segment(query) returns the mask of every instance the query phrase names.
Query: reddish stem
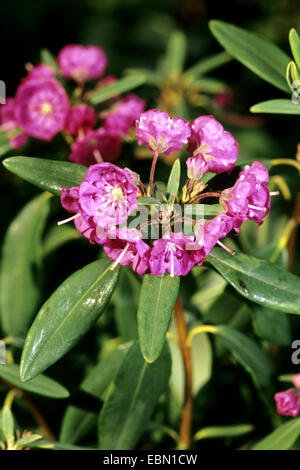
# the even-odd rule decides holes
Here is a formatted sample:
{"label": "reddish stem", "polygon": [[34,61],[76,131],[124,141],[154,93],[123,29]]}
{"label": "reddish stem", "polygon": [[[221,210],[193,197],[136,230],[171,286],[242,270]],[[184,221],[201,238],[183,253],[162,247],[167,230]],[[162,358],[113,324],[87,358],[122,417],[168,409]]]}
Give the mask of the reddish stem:
{"label": "reddish stem", "polygon": [[154,156],[152,162],[151,170],[150,175],[150,186],[149,184],[150,190],[150,196],[152,196],[153,186],[154,177],[156,164],[158,159],[159,153],[159,152],[157,149],[154,154]]}

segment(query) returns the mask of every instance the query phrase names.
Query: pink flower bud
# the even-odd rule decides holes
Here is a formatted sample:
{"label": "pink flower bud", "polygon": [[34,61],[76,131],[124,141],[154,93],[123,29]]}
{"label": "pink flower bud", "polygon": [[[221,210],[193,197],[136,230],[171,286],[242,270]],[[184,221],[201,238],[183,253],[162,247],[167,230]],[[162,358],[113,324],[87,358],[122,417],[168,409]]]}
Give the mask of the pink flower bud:
{"label": "pink flower bud", "polygon": [[277,412],[282,415],[295,417],[299,414],[300,410],[300,392],[294,388],[281,392],[276,393],[274,397],[276,402]]}

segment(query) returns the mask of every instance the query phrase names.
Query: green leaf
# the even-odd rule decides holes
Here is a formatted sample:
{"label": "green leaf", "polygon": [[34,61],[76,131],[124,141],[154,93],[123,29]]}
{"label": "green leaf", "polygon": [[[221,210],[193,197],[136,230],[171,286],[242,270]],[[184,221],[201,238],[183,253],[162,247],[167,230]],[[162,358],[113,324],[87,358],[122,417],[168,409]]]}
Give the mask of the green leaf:
{"label": "green leaf", "polygon": [[35,441],[28,444],[28,447],[33,448],[43,449],[50,450],[48,449],[55,450],[67,450],[71,451],[86,450],[86,451],[91,450],[96,450],[95,448],[87,447],[76,446],[71,444],[58,442],[59,441],[49,441],[45,439],[41,439],[36,441]]}
{"label": "green leaf", "polygon": [[251,376],[255,384],[260,387],[265,388],[268,386],[271,373],[271,365],[263,350],[258,346],[256,342],[240,332],[227,326],[216,326],[215,331],[235,357]]}
{"label": "green leaf", "polygon": [[145,75],[139,74],[135,75],[131,75],[127,77],[122,78],[113,83],[106,86],[92,93],[89,99],[89,102],[94,105],[100,104],[101,103],[120,94],[127,92],[145,83],[147,79]]}
{"label": "green leaf", "polygon": [[102,313],[110,298],[116,283],[118,275],[118,268],[114,271],[110,270],[110,260],[104,259],[94,262],[77,271],[67,279],[62,284],[43,305],[28,333],[21,359],[20,376],[23,381],[30,380],[58,360],[72,348],[78,341],[92,326]]}
{"label": "green leaf", "polygon": [[194,438],[197,442],[197,440],[214,438],[220,438],[224,439],[228,438],[237,437],[246,434],[250,432],[254,429],[253,425],[247,424],[241,424],[237,425],[217,426],[207,427],[200,430],[195,434]]}
{"label": "green leaf", "polygon": [[167,52],[166,57],[164,63],[164,69],[167,76],[176,77],[180,76],[183,70],[186,54],[186,49],[187,47],[185,34],[179,31],[176,31],[171,34],[167,46]]}
{"label": "green leaf", "polygon": [[10,409],[6,404],[2,409],[2,425],[1,423],[2,430],[6,439],[7,440],[13,436],[14,434],[14,418],[12,413]]}
{"label": "green leaf", "polygon": [[298,437],[300,433],[300,418],[295,418],[297,419],[292,419],[285,423],[281,425],[274,431],[256,444],[254,446],[251,450],[286,450],[290,449]]}
{"label": "green leaf", "polygon": [[185,72],[184,76],[190,78],[196,78],[205,74],[227,63],[233,59],[227,52],[221,52],[204,59],[194,65]]}
{"label": "green leaf", "polygon": [[180,180],[181,169],[180,164],[180,160],[181,159],[177,158],[174,163],[171,170],[168,181],[167,188],[167,192],[169,195],[169,201],[175,194],[176,196],[179,188]]}
{"label": "green leaf", "polygon": [[255,307],[253,310],[253,324],[255,332],[260,338],[269,341],[269,342],[285,346],[289,346],[292,340],[290,328],[289,317],[283,313],[268,309],[259,307]]}
{"label": "green leaf", "polygon": [[87,171],[86,167],[74,163],[43,159],[28,157],[11,157],[4,160],[3,163],[6,169],[40,188],[59,196],[63,187],[69,188],[78,185],[82,182]]}
{"label": "green leaf", "polygon": [[0,301],[1,309],[1,321],[3,330],[7,335],[14,336],[22,336],[26,331],[31,321],[36,308],[40,299],[39,264],[41,246],[40,241],[41,235],[49,210],[49,193],[44,193],[31,201],[25,206],[13,221],[9,227],[4,240],[2,255],[2,261],[0,275],[0,281],[1,297]]}
{"label": "green leaf", "polygon": [[141,351],[146,361],[151,363],[157,360],[164,346],[166,334],[174,306],[178,293],[180,282],[180,276],[171,277],[169,274],[156,276],[144,275],[139,299],[138,312],[138,333]]}
{"label": "green leaf", "polygon": [[273,99],[256,104],[251,107],[250,111],[254,113],[260,113],[283,114],[291,114],[295,115],[300,114],[300,98],[298,103],[293,103],[291,99]]}
{"label": "green leaf", "polygon": [[157,71],[145,68],[128,68],[130,69],[125,69],[125,73],[129,75],[137,76],[140,75],[146,78],[146,83],[160,87],[161,87],[164,82],[165,78],[163,74],[162,74]]}
{"label": "green leaf", "polygon": [[216,270],[243,296],[252,301],[269,308],[282,311],[288,313],[300,314],[300,278],[286,271],[281,267],[266,260],[261,259],[241,253],[236,253],[232,256],[224,250],[220,248],[215,248],[207,258]]}
{"label": "green leaf", "polygon": [[219,80],[207,77],[208,78],[200,78],[194,81],[193,83],[193,87],[198,88],[199,92],[207,93],[212,94],[216,94],[224,92],[228,87],[225,83]]}
{"label": "green leaf", "polygon": [[292,53],[295,61],[299,70],[300,70],[300,39],[298,34],[294,28],[293,27],[290,31],[289,36],[289,40]]}
{"label": "green leaf", "polygon": [[220,21],[213,20],[209,22],[211,31],[227,52],[263,79],[286,92],[290,91],[285,79],[285,71],[290,59],[285,53],[274,44],[267,40],[234,25]]}
{"label": "green leaf", "polygon": [[68,390],[63,386],[54,380],[46,376],[42,375],[39,376],[26,383],[21,382],[19,374],[19,365],[15,364],[0,364],[0,377],[23,390],[52,398],[67,398],[69,394]]}
{"label": "green leaf", "polygon": [[77,240],[81,238],[81,234],[74,228],[68,225],[60,225],[62,226],[53,225],[45,237],[43,250],[44,256],[47,256],[54,251],[70,241]]}
{"label": "green leaf", "polygon": [[15,445],[22,447],[27,447],[37,441],[42,439],[42,436],[37,434],[31,434],[29,435],[21,438],[16,441]]}
{"label": "green leaf", "polygon": [[131,271],[125,268],[121,272],[114,294],[112,301],[113,301],[115,309],[115,317],[118,333],[122,337],[123,341],[135,340],[137,337],[137,304],[140,288],[140,283]]}
{"label": "green leaf", "polygon": [[299,85],[300,79],[299,73],[298,71],[295,62],[291,61],[288,65],[286,71],[286,80],[289,86],[292,93],[294,93],[295,90],[297,90],[297,80]]}
{"label": "green leaf", "polygon": [[134,448],[140,437],[146,427],[161,394],[166,390],[169,379],[171,366],[169,352],[167,347],[165,347],[159,359],[152,364],[145,362],[140,352],[138,342],[133,344],[125,358],[112,386],[108,397],[101,411],[99,418],[99,449],[121,450]]}
{"label": "green leaf", "polygon": [[51,52],[48,49],[44,48],[43,48],[40,53],[41,61],[44,64],[54,69],[56,73],[59,71],[57,62],[55,58]]}
{"label": "green leaf", "polygon": [[[125,356],[129,349],[130,344],[128,343],[118,347],[108,356],[103,359],[94,367],[89,371],[86,377],[80,385],[79,389],[99,399],[104,399],[104,394],[110,384],[114,379],[123,361]],[[63,443],[68,443],[72,444],[77,442],[88,434],[97,424],[97,414],[93,412],[87,411],[72,405],[67,408],[67,409],[63,418],[62,427],[59,439]]]}

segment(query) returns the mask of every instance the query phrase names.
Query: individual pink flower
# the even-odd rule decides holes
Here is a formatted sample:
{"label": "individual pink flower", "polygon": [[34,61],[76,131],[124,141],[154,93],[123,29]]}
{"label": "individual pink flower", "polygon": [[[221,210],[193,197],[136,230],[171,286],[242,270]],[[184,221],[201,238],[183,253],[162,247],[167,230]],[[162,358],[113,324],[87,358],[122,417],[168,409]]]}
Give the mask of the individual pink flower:
{"label": "individual pink flower", "polygon": [[246,165],[243,171],[242,170],[234,186],[223,191],[220,198],[220,202],[224,207],[227,214],[231,216],[254,221],[261,225],[270,208],[270,192],[266,185],[269,177],[267,168],[260,162],[254,161],[251,166]]}
{"label": "individual pink flower", "polygon": [[84,133],[93,128],[96,123],[97,119],[96,114],[93,108],[84,104],[79,104],[81,105],[74,106],[70,108],[67,116],[66,123],[65,127],[68,132],[73,135],[77,135],[80,131]]}
{"label": "individual pink flower", "polygon": [[177,117],[171,118],[166,112],[154,109],[152,109],[141,114],[140,118],[136,122],[136,131],[135,135],[138,139],[138,145],[145,145],[150,151],[154,153],[156,152],[168,155],[173,152],[181,150],[187,142],[191,134],[189,123],[184,119]]}
{"label": "individual pink flower", "polygon": [[118,230],[116,239],[111,239],[105,243],[103,248],[106,255],[113,259],[115,262],[113,268],[119,264],[124,266],[131,265],[134,271],[141,275],[145,274],[149,267],[149,258],[151,250],[150,246],[142,240],[142,235],[138,230],[125,227]]}
{"label": "individual pink flower", "polygon": [[299,414],[300,410],[300,391],[296,389],[292,388],[291,389],[281,392],[276,393],[274,397],[276,404],[277,412],[282,415],[295,417]]}
{"label": "individual pink flower", "polygon": [[78,137],[76,141],[71,146],[72,153],[68,156],[72,162],[87,166],[104,161],[114,161],[119,158],[121,150],[121,143],[119,135],[111,131],[101,127],[100,129],[87,131],[86,135],[83,137]]}
{"label": "individual pink flower", "polygon": [[70,45],[66,45],[59,53],[57,58],[61,74],[67,78],[71,78],[80,83],[82,83],[88,80],[93,80],[99,78],[104,72],[107,66],[107,58],[105,53],[100,47],[94,46]]}
{"label": "individual pink flower", "polygon": [[133,94],[128,94],[120,100],[114,104],[111,110],[105,112],[105,116],[104,120],[103,125],[106,129],[110,129],[115,131],[122,137],[127,135],[130,129],[134,124],[137,119],[139,118],[145,107],[146,102]]}
{"label": "individual pink flower", "polygon": [[18,125],[28,134],[38,139],[49,141],[60,131],[64,128],[69,108],[69,103],[68,96],[60,83],[54,79],[44,80],[33,79],[27,80],[18,87],[16,98],[15,114]]}
{"label": "individual pink flower", "polygon": [[36,66],[31,66],[28,71],[28,75],[22,80],[22,83],[26,83],[24,82],[31,80],[36,80],[36,79],[41,81],[49,79],[54,79],[55,77],[55,71],[53,68],[41,63],[42,64],[40,64]]}
{"label": "individual pink flower", "polygon": [[195,154],[200,154],[205,159],[206,163],[204,170],[205,174],[207,172],[219,173],[232,170],[238,157],[238,144],[231,134],[224,130],[223,126],[212,116],[200,116],[191,122],[191,135],[189,139],[189,150]]}
{"label": "individual pink flower", "polygon": [[168,271],[172,277],[176,275],[182,276],[187,274],[191,270],[195,263],[194,254],[189,248],[193,241],[193,237],[188,237],[179,232],[172,235],[165,235],[162,239],[154,240],[149,262],[151,274],[156,275],[164,274]]}
{"label": "individual pink flower", "polygon": [[15,112],[15,99],[11,98],[7,98],[5,104],[1,105],[0,110],[0,120],[2,129],[7,133],[13,133],[18,130],[18,135],[9,138],[11,146],[15,149],[20,147],[24,145],[28,139],[28,137],[24,131],[20,129],[20,127],[16,121]]}
{"label": "individual pink flower", "polygon": [[93,217],[94,223],[106,229],[111,226],[125,223],[131,213],[136,209],[137,205],[136,195],[138,190],[132,182],[129,172],[118,167],[110,163],[106,162],[105,163],[97,164],[90,166],[84,179],[79,188],[79,200],[81,212],[85,219],[88,217]]}

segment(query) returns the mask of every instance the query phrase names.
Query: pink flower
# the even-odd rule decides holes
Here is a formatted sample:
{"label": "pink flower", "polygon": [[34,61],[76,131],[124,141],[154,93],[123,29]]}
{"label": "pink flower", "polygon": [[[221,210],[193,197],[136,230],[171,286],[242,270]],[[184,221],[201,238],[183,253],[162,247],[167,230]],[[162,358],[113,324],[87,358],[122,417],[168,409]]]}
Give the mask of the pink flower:
{"label": "pink flower", "polygon": [[145,274],[149,267],[149,258],[151,250],[148,244],[143,241],[141,233],[135,229],[128,229],[125,227],[118,230],[116,239],[112,239],[105,243],[103,248],[106,255],[115,260],[114,266],[119,264],[125,266],[130,265],[131,264],[134,271],[141,275]]}
{"label": "pink flower", "polygon": [[60,52],[57,58],[61,74],[67,78],[71,78],[80,83],[84,82],[87,80],[93,80],[99,78],[104,72],[107,66],[107,58],[105,53],[100,47],[94,46],[70,45],[66,45]]}
{"label": "pink flower", "polygon": [[0,118],[1,123],[3,130],[7,133],[12,133],[18,129],[20,131],[18,135],[9,138],[10,143],[13,148],[18,148],[24,145],[28,139],[28,137],[25,132],[21,130],[16,121],[15,112],[15,99],[11,98],[7,98],[5,104],[1,105],[0,112],[1,113]]}
{"label": "pink flower", "polygon": [[232,170],[238,157],[238,144],[231,134],[224,130],[223,126],[212,116],[200,116],[191,122],[191,136],[189,140],[189,151],[199,154],[205,159],[206,165],[204,169],[204,173],[209,172],[213,172],[218,174],[224,171]]}
{"label": "pink flower", "polygon": [[140,118],[136,122],[136,133],[135,135],[138,139],[138,145],[145,145],[148,149],[154,153],[157,151],[166,155],[182,149],[183,145],[187,143],[191,133],[188,122],[185,120],[178,117],[171,118],[166,112],[153,109],[141,114]]}
{"label": "pink flower", "polygon": [[131,213],[136,209],[137,205],[136,194],[137,196],[137,189],[132,182],[129,172],[118,167],[110,163],[106,162],[105,163],[97,164],[90,166],[84,179],[80,186],[79,193],[79,198],[82,214],[85,218],[92,217],[95,225],[99,225],[105,228],[123,223],[125,223]]}
{"label": "pink flower", "polygon": [[162,238],[154,241],[149,263],[151,274],[156,275],[164,274],[168,271],[172,277],[176,275],[187,275],[194,265],[195,264],[194,253],[187,248],[193,243],[193,237],[188,237],[179,232],[173,235],[166,235]]}
{"label": "pink flower", "polygon": [[104,126],[105,128],[113,130],[121,136],[126,136],[131,128],[134,124],[137,118],[139,118],[145,107],[145,101],[139,98],[133,94],[128,94],[115,104],[111,110],[105,113]]}
{"label": "pink flower", "polygon": [[64,127],[69,108],[68,96],[59,82],[53,79],[42,80],[36,79],[27,80],[17,89],[15,112],[17,123],[28,134],[36,138],[49,141]]}
{"label": "pink flower", "polygon": [[52,68],[42,63],[36,66],[31,66],[29,69],[27,77],[26,77],[22,80],[22,84],[29,80],[36,79],[43,81],[43,80],[48,79],[54,79],[55,77],[55,70]]}
{"label": "pink flower", "polygon": [[70,108],[67,116],[66,125],[66,129],[69,133],[73,135],[77,135],[81,131],[85,133],[93,128],[96,123],[97,119],[96,114],[93,108],[84,104],[79,104],[81,105],[74,106]]}
{"label": "pink flower", "polygon": [[282,415],[295,417],[299,414],[300,410],[300,391],[292,388],[282,392],[276,393],[274,397],[276,404],[277,412]]}
{"label": "pink flower", "polygon": [[113,132],[104,128],[98,128],[100,129],[87,131],[86,135],[83,137],[78,137],[76,141],[71,146],[72,153],[69,155],[69,159],[74,162],[86,166],[94,165],[96,162],[100,163],[103,161],[114,161],[119,158],[121,150],[121,144],[119,135]]}
{"label": "pink flower", "polygon": [[233,187],[225,190],[221,193],[220,201],[223,205],[227,214],[231,216],[254,221],[261,225],[270,208],[270,194],[266,184],[269,178],[267,168],[260,162],[254,161],[251,166],[246,165],[243,171],[241,171],[238,179]]}

